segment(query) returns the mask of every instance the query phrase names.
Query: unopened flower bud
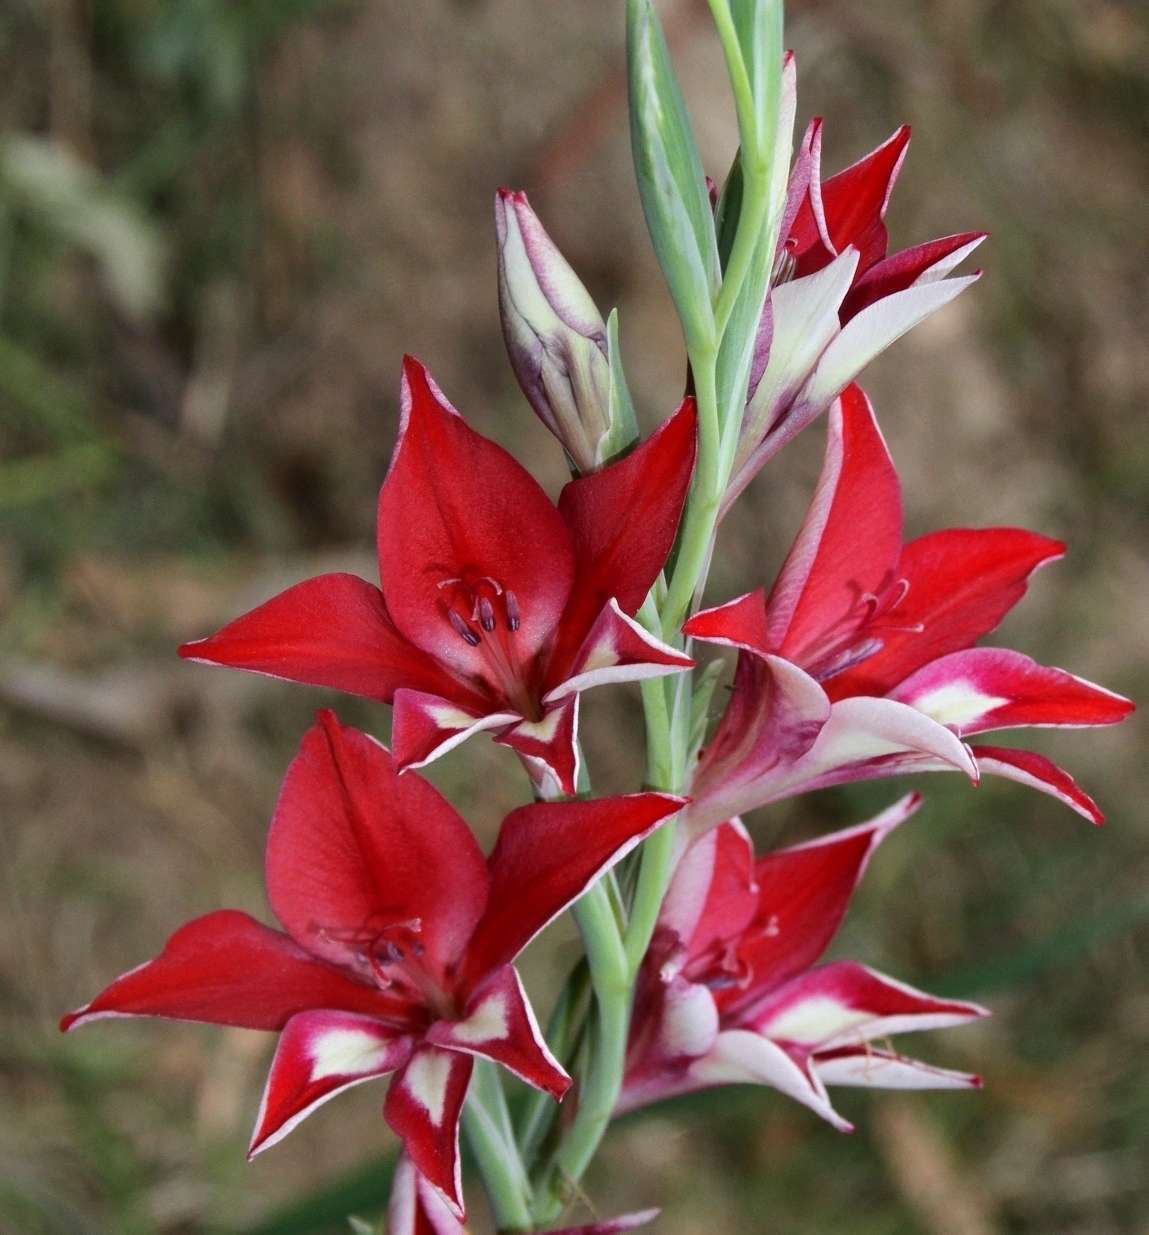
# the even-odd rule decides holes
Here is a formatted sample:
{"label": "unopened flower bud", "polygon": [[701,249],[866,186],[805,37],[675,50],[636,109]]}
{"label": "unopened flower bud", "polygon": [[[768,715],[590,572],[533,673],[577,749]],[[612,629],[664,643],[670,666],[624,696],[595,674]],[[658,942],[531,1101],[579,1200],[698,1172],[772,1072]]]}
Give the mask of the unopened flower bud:
{"label": "unopened flower bud", "polygon": [[612,429],[611,377],[607,326],[586,289],[554,244],[529,206],[525,193],[499,190],[496,199],[500,312],[507,350],[517,378],[534,411],[563,445],[578,472],[592,472],[630,442],[616,442]]}

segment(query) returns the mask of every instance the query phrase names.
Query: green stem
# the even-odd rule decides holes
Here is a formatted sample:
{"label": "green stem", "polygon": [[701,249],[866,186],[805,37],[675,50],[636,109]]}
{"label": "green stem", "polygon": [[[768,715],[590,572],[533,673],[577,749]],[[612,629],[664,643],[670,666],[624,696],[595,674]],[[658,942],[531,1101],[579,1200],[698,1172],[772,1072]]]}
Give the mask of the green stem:
{"label": "green stem", "polygon": [[631,1001],[631,976],[618,922],[606,885],[600,880],[585,893],[573,910],[584,941],[597,1007],[593,1050],[588,1071],[581,1081],[576,1116],[541,1180],[534,1214],[538,1222],[554,1222],[568,1201],[573,1188],[589,1166],[609,1123],[621,1089]]}
{"label": "green stem", "polygon": [[[586,961],[580,961],[568,978],[560,992],[547,1024],[545,1039],[556,1056],[570,1072],[577,1047],[581,1029],[589,1009],[590,991]],[[521,1108],[517,1131],[517,1139],[523,1161],[529,1165],[538,1153],[553,1123],[559,1108],[550,1095],[542,1090],[530,1089]]]}
{"label": "green stem", "polygon": [[532,1228],[531,1208],[532,1194],[529,1180],[516,1144],[503,1089],[493,1064],[478,1059],[463,1114],[463,1127],[477,1164],[500,1231],[508,1233],[529,1232]]}

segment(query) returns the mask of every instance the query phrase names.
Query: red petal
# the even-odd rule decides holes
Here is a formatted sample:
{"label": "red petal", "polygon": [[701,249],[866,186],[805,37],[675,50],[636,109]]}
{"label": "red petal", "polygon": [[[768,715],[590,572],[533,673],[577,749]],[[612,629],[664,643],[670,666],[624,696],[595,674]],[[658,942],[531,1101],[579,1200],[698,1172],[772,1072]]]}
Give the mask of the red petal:
{"label": "red petal", "polygon": [[422,767],[443,755],[476,733],[513,724],[520,719],[516,713],[474,711],[439,696],[400,688],[395,694],[392,721],[393,758],[399,771]]}
{"label": "red petal", "polygon": [[594,1222],[590,1224],[551,1232],[550,1235],[618,1235],[622,1232],[636,1229],[648,1225],[658,1217],[661,1211],[655,1208],[620,1216],[616,1218]]}
{"label": "red petal", "polygon": [[767,628],[765,594],[762,587],[717,607],[698,612],[683,625],[683,633],[690,637],[741,649],[767,653],[771,650],[769,633]]}
{"label": "red petal", "polygon": [[868,399],[857,385],[848,387],[831,409],[825,462],[811,506],[767,602],[768,639],[782,655],[811,671],[863,625],[870,611],[863,598],[878,595],[892,582],[901,547],[901,495],[898,477]]}
{"label": "red petal", "polygon": [[914,1031],[951,1027],[989,1014],[985,1009],[971,1003],[938,998],[852,962],[837,962],[804,972],[770,993],[745,1020],[757,1031],[774,1040],[818,1050]]}
{"label": "red petal", "polygon": [[280,1141],[314,1110],[343,1090],[394,1071],[410,1058],[413,1040],[369,1016],[322,1010],[295,1015],[283,1029],[264,1091],[248,1155],[252,1157]]}
{"label": "red petal", "polygon": [[1042,755],[1028,751],[976,745],[971,748],[979,766],[983,771],[1015,781],[1053,796],[1099,827],[1104,821],[1104,816],[1096,802],[1082,790],[1070,775]]}
{"label": "red petal", "polygon": [[[945,237],[902,251],[875,264],[858,279],[842,304],[841,319],[844,324],[868,305],[913,285],[935,266],[965,249],[970,251],[986,238],[987,233],[969,232]],[[958,264],[958,259],[947,263],[942,273],[946,273]]]}
{"label": "red petal", "polygon": [[993,730],[1023,726],[1057,726],[1076,727],[1117,724],[1134,710],[1131,701],[1060,669],[1040,665],[1027,656],[1009,649],[973,648],[942,657],[919,670],[896,687],[889,697],[905,702],[965,736]]}
{"label": "red petal", "polygon": [[786,240],[785,249],[796,259],[795,272],[806,274],[819,270],[836,256],[827,228],[821,195],[821,167],[822,119],[815,117],[810,122],[796,155],[789,186],[785,215],[791,222],[785,230]]}
{"label": "red petal", "polygon": [[409,357],[404,360],[402,395],[403,414],[399,440],[378,501],[378,548],[383,594],[396,625],[412,642],[457,671],[480,678],[490,673],[482,638],[473,646],[453,628],[446,615],[447,591],[440,584],[460,579],[468,588],[482,581],[512,594],[518,606],[518,628],[507,636],[521,662],[528,662],[553,633],[568,597],[574,571],[570,536],[558,512],[537,483],[505,450],[472,430],[446,400],[420,363]]}
{"label": "red petal", "polygon": [[403,1141],[407,1152],[419,1173],[440,1192],[452,1210],[460,1219],[464,1216],[459,1149],[459,1122],[473,1067],[473,1059],[467,1055],[426,1045],[418,1048],[409,1062],[392,1082],[385,1102],[384,1115],[389,1126]]}
{"label": "red petal", "polygon": [[1026,592],[1030,576],[1039,567],[1064,555],[1065,544],[1021,529],[993,528],[980,530],[952,529],[929,534],[905,545],[896,574],[910,583],[908,593],[890,616],[902,630],[884,629],[882,650],[826,683],[827,693],[835,700],[861,694],[882,695],[914,671],[946,653],[966,648],[993,629]]}
{"label": "red petal", "polygon": [[396,1010],[395,1001],[375,988],[359,983],[315,960],[284,935],[261,924],[244,913],[226,909],[196,919],[179,929],[169,940],[159,957],[122,975],[90,1003],[63,1018],[60,1028],[66,1031],[90,1021],[116,1016],[150,1016],[267,1030],[279,1030],[295,1014],[318,1007],[389,1015]]}
{"label": "red petal", "polygon": [[910,138],[910,126],[902,126],[881,146],[848,168],[821,184],[821,197],[826,223],[835,251],[840,253],[850,244],[860,251],[859,274],[885,256],[889,237],[883,221],[891,192],[903,162]]}
{"label": "red petal", "polygon": [[752,969],[752,990],[772,987],[808,968],[820,957],[840,927],[852,895],[875,849],[887,835],[919,809],[922,797],[917,793],[908,795],[869,822],[813,841],[768,854],[758,861],[755,871],[758,889],[758,915],[756,923],[747,930],[738,955]]}
{"label": "red petal", "polygon": [[694,660],[650,634],[633,618],[625,614],[613,598],[600,613],[569,666],[568,676],[556,682],[544,697],[544,702],[551,703],[567,695],[605,684],[641,680],[694,668]]}
{"label": "red petal", "polygon": [[404,686],[463,695],[459,684],[395,629],[379,589],[354,575],[339,573],[320,576],[297,584],[234,621],[210,637],[180,646],[181,657],[210,664],[238,668],[390,702],[396,687]]}
{"label": "red petal", "polygon": [[758,902],[752,841],[739,821],[730,821],[722,824],[707,833],[689,847],[677,866],[660,913],[660,923],[671,928],[685,944],[689,956],[702,956],[714,946],[737,938],[753,918]]}
{"label": "red petal", "polygon": [[868,1042],[861,1046],[836,1048],[830,1051],[817,1053],[809,1062],[823,1084],[911,1090],[964,1089],[978,1089],[982,1087],[981,1077],[937,1067],[892,1052],[878,1049]]}
{"label": "red petal", "polygon": [[625,614],[634,615],[664,566],[674,541],[693,469],[696,449],[696,413],[693,399],[688,399],[657,431],[625,458],[601,470],[569,482],[560,494],[559,509],[570,531],[575,553],[576,577],[549,673],[550,682],[555,683],[609,600],[614,597]]}
{"label": "red petal", "polygon": [[[784,779],[812,748],[831,714],[830,704],[822,688],[801,669],[780,658],[743,652],[737,660],[733,690],[713,738],[703,751],[690,790],[692,801],[684,813],[687,834],[697,836],[707,829],[769,799],[770,786]],[[764,785],[764,796],[758,801],[758,791]]]}
{"label": "red petal", "polygon": [[401,1153],[393,1173],[391,1196],[387,1216],[387,1235],[468,1235],[465,1228],[440,1195],[417,1171],[406,1153]]}
{"label": "red petal", "polygon": [[514,966],[508,965],[494,971],[477,987],[468,1000],[462,1018],[457,1022],[439,1021],[426,1034],[425,1041],[431,1044],[489,1059],[508,1069],[526,1083],[561,1100],[570,1087],[572,1080],[548,1049]]}
{"label": "red petal", "polygon": [[289,767],[272,822],[267,849],[267,880],[270,904],[291,935],[314,954],[345,965],[362,964],[361,955],[387,926],[400,926],[414,932],[432,964],[446,968],[461,953],[486,904],[487,878],[484,858],[467,825],[439,793],[414,773],[397,775],[388,751],[364,733],[341,725],[332,712],[324,712],[304,738],[298,755]]}
{"label": "red petal", "polygon": [[539,797],[572,796],[576,792],[579,763],[577,739],[579,695],[575,693],[564,697],[546,708],[541,719],[535,722],[522,719],[496,737],[495,741],[514,750],[521,757]]}
{"label": "red petal", "polygon": [[658,825],[681,808],[684,800],[667,794],[649,793],[582,801],[532,804],[513,811],[504,821],[490,861],[491,891],[487,912],[477,929],[465,965],[472,980],[480,980],[493,970],[512,961],[538,932],[573,902],[611,865],[619,860]]}

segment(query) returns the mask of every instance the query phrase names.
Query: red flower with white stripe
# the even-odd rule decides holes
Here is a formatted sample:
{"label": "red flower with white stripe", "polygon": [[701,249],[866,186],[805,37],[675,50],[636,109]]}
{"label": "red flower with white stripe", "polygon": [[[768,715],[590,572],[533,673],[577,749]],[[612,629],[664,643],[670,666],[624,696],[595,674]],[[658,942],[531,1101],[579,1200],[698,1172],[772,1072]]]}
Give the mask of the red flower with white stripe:
{"label": "red flower with white stripe", "polygon": [[272,1146],[322,1103],[353,1085],[395,1072],[383,1113],[418,1169],[462,1217],[457,1127],[476,1055],[497,1062],[533,1086],[561,1099],[571,1080],[547,1049],[512,962],[533,936],[682,803],[661,793],[524,807],[507,816],[490,859],[484,857],[465,822],[433,787],[416,775],[399,776],[385,747],[325,712],[305,737],[285,779],[269,833],[266,866],[269,901],[285,932],[274,930],[237,911],[216,911],[177,930],[158,958],[123,975],[86,1006],[63,1018],[64,1030],[109,1016],[152,1016],[281,1031],[249,1153]]}
{"label": "red flower with white stripe", "polygon": [[[780,228],[774,277],[759,330],[737,457],[725,502],[727,508],[763,465],[828,406],[867,364],[904,334],[976,282],[981,272],[952,279],[946,277],[986,239],[985,232],[958,233],[889,255],[885,213],[910,142],[909,126],[902,126],[878,148],[824,182],[821,178],[822,120],[816,117],[809,125],[795,157]],[[796,75],[792,56],[788,58],[783,80],[783,134],[792,132],[795,111]]]}
{"label": "red flower with white stripe", "polygon": [[831,1106],[827,1084],[917,1089],[979,1087],[979,1078],[925,1064],[875,1044],[900,1033],[960,1025],[988,1014],[976,1004],[933,997],[851,961],[815,965],[839,929],[852,894],[878,844],[917,809],[921,799],[912,794],[867,824],[755,859],[751,842],[739,822],[726,822],[694,843],[678,865],[641,978],[631,1036],[622,1105],[627,1110],[668,1096],[735,1082],[769,1085],[802,1102],[841,1131],[853,1129]]}
{"label": "red flower with white stripe", "polygon": [[[419,1174],[408,1156],[403,1154],[396,1165],[388,1213],[387,1235],[468,1235],[467,1229],[436,1190]],[[648,1225],[659,1215],[659,1209],[649,1209],[615,1218],[550,1232],[547,1235],[616,1235]]]}
{"label": "red flower with white stripe", "polygon": [[404,360],[400,435],[378,505],[379,588],[350,574],[328,574],[296,585],[205,639],[181,647],[186,658],[342,690],[394,704],[393,745],[399,769],[420,767],[482,729],[518,753],[543,792],[573,794],[577,777],[577,719],[579,692],[598,684],[674,673],[694,662],[648,634],[633,618],[670,553],[693,468],[696,412],[690,399],[648,440],[619,462],[568,483],[555,506],[531,476],[502,448],[469,428],[417,360]]}
{"label": "red flower with white stripe", "polygon": [[734,694],[694,777],[690,817],[696,830],[770,801],[826,785],[913,771],[960,769],[975,779],[984,770],[1046,791],[1097,823],[1101,812],[1069,775],[1039,754],[978,744],[968,748],[962,739],[997,729],[1025,726],[1097,726],[1120,722],[1134,707],[1128,700],[1062,670],[1042,666],[1014,650],[972,647],[1024,596],[1031,573],[1064,553],[1063,543],[1013,527],[935,531],[903,545],[900,482],[868,400],[858,386],[850,386],[833,406],[823,471],[805,521],[768,597],[762,588],[694,617],[685,626],[687,635],[740,649]]}

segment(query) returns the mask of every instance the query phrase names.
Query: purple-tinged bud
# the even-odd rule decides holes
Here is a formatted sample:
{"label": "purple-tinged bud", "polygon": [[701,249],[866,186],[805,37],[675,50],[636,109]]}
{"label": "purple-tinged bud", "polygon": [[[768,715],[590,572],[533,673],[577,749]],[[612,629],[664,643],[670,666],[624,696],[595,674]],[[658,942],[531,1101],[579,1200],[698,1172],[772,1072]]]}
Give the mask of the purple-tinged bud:
{"label": "purple-tinged bud", "polygon": [[608,328],[588,292],[545,231],[523,193],[501,189],[495,199],[500,309],[505,344],[519,384],[539,417],[563,445],[574,467],[581,473],[593,472],[632,441],[620,439],[614,422]]}

